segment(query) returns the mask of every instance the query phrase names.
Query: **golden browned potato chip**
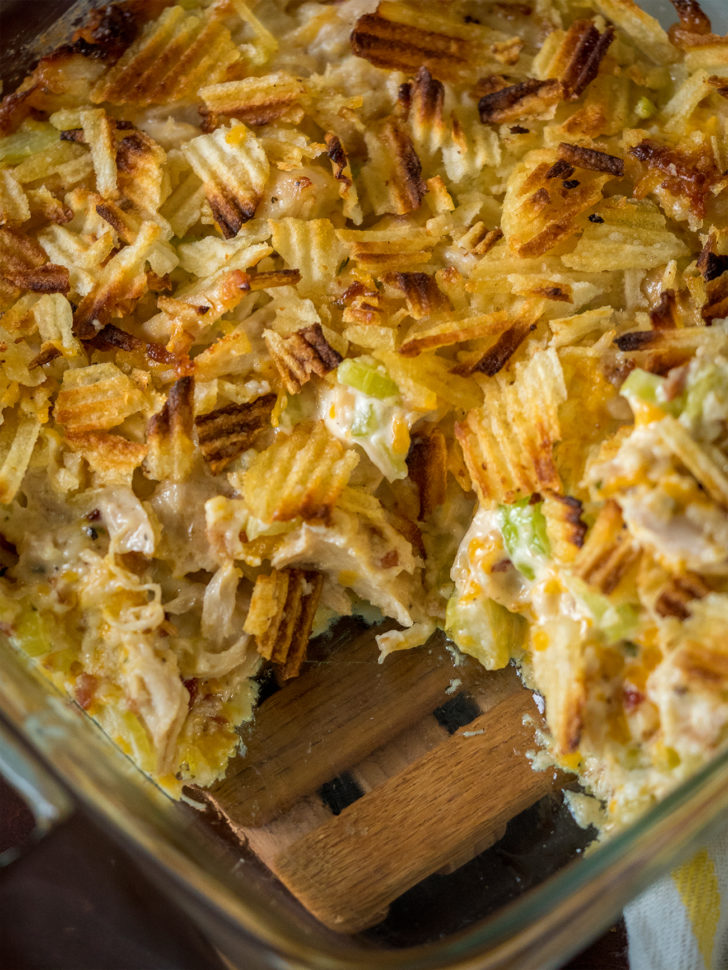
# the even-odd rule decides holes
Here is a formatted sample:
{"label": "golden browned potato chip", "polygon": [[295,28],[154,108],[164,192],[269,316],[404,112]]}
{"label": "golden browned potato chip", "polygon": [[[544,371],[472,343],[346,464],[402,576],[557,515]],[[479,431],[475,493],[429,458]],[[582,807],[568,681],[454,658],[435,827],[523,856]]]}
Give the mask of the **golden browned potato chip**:
{"label": "golden browned potato chip", "polygon": [[257,577],[244,627],[245,632],[255,636],[258,652],[280,668],[282,679],[286,680],[298,675],[304,658],[323,584],[323,574],[297,569],[285,569]]}
{"label": "golden browned potato chip", "polygon": [[304,519],[327,519],[360,458],[355,451],[346,448],[336,439],[329,436],[322,421],[312,425],[297,425],[289,436],[279,433],[273,443],[256,457],[243,477],[243,495],[253,515],[265,522],[284,522],[300,517]]}
{"label": "golden browned potato chip", "polygon": [[270,427],[270,418],[276,399],[276,394],[266,394],[252,401],[241,404],[230,404],[196,417],[195,422],[200,449],[213,474],[219,473],[233,460],[244,451],[251,447],[260,434]]}
{"label": "golden browned potato chip", "polygon": [[290,394],[296,394],[312,375],[322,376],[339,366],[343,357],[328,344],[319,323],[310,327],[304,328],[287,337],[282,337],[274,331],[267,330],[262,333],[268,350],[285,387]]}
{"label": "golden browned potato chip", "polygon": [[469,413],[455,429],[473,485],[481,503],[488,507],[500,502],[511,503],[520,497],[549,490],[560,492],[561,486],[553,454],[554,445],[560,438],[558,407],[566,395],[560,363],[555,351],[537,351],[531,359],[515,366],[515,379],[499,376],[488,380],[485,389],[483,406]]}
{"label": "golden browned potato chip", "polygon": [[130,415],[142,409],[144,405],[144,397],[138,386],[113,363],[107,362],[69,370],[64,373],[61,388],[56,399],[54,417],[70,434],[106,430],[119,424]]}

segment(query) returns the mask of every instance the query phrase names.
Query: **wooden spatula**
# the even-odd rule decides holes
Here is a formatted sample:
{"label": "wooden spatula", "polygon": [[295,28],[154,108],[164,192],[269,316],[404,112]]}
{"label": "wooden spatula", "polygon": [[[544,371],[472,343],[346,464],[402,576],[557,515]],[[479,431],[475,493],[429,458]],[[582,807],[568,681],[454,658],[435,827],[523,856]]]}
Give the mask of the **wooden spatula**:
{"label": "wooden spatula", "polygon": [[564,782],[554,771],[534,772],[525,752],[535,748],[534,729],[541,719],[533,699],[511,668],[489,673],[467,657],[455,662],[438,634],[425,647],[392,655],[380,664],[372,630],[345,643],[264,701],[243,735],[246,751],[231,764],[226,778],[205,795],[233,830],[321,923],[344,932],[356,932],[380,922],[393,900],[429,874],[461,865],[499,839],[508,821]]}

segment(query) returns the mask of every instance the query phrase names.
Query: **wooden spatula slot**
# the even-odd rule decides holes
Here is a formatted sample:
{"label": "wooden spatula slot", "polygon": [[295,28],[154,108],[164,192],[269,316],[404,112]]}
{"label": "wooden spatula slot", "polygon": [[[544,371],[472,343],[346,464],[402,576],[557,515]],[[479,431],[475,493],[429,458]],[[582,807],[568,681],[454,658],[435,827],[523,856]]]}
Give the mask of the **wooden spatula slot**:
{"label": "wooden spatula slot", "polygon": [[533,725],[541,719],[531,694],[523,688],[512,668],[490,673],[466,658],[456,666],[441,637],[422,648],[393,655],[380,665],[373,634],[369,631],[264,701],[246,738],[247,752],[235,761],[226,779],[206,796],[234,830],[305,906],[328,927],[356,933],[382,919],[392,901],[426,876],[461,865],[499,839],[508,821],[564,781],[553,772],[534,773],[525,753],[534,747]]}

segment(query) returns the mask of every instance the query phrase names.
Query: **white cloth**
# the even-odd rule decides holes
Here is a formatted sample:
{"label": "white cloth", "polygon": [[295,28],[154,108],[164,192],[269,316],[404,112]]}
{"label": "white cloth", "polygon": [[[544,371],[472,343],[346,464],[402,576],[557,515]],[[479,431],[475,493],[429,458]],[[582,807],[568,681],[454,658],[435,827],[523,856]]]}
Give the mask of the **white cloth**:
{"label": "white cloth", "polygon": [[728,830],[712,840],[684,863],[651,887],[624,910],[629,944],[630,970],[728,970]]}

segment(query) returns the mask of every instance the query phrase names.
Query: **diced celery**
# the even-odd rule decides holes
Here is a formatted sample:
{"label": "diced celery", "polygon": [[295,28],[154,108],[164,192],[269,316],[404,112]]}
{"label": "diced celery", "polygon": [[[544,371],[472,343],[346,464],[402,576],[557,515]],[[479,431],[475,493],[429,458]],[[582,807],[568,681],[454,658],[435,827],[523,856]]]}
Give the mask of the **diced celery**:
{"label": "diced celery", "polygon": [[589,588],[584,584],[578,591],[581,599],[593,616],[596,626],[604,636],[609,645],[624,640],[631,640],[639,624],[639,610],[636,605],[629,603],[613,604],[608,597],[597,591]]}
{"label": "diced celery", "polygon": [[665,392],[666,379],[636,367],[629,375],[621,386],[620,393],[629,400],[631,398],[653,405],[670,414],[679,415],[684,405],[684,395],[679,395],[669,401]]}
{"label": "diced celery", "polygon": [[448,601],[446,609],[445,632],[462,651],[475,657],[488,669],[499,669],[505,666],[513,656],[518,654],[522,648],[528,623],[522,616],[512,613],[499,603],[487,597],[482,597],[465,602],[454,596]]}
{"label": "diced celery", "polygon": [[33,155],[44,151],[53,144],[59,142],[59,132],[50,124],[46,122],[26,122],[22,129],[12,134],[0,139],[0,165],[14,165]]}
{"label": "diced celery", "polygon": [[40,614],[36,609],[29,607],[23,613],[20,619],[15,626],[13,640],[30,657],[35,658],[45,655],[51,650],[52,644],[46,624]]}
{"label": "diced celery", "polygon": [[713,391],[724,390],[725,386],[725,373],[714,366],[696,377],[686,390],[684,404],[682,413],[691,421],[700,418],[703,412],[707,396]]}
{"label": "diced celery", "polygon": [[339,382],[362,392],[372,397],[383,399],[398,396],[399,390],[394,381],[379,367],[373,362],[369,363],[360,359],[346,359],[338,366],[337,375]]}
{"label": "diced celery", "polygon": [[542,511],[542,502],[537,502],[532,504],[530,498],[524,498],[511,505],[501,505],[498,509],[498,523],[506,549],[513,564],[528,580],[535,579],[535,569],[539,562],[549,555],[550,547],[546,530],[546,521]]}
{"label": "diced celery", "polygon": [[639,118],[646,120],[654,116],[657,112],[657,107],[647,96],[641,96],[638,100],[635,106],[635,112]]}
{"label": "diced celery", "polygon": [[621,387],[620,392],[625,397],[633,396],[651,404],[660,404],[660,392],[664,383],[664,379],[655,374],[636,368],[628,376]]}

